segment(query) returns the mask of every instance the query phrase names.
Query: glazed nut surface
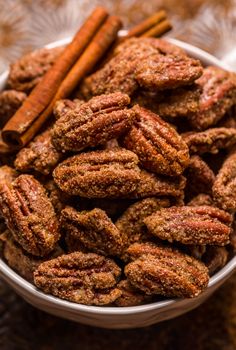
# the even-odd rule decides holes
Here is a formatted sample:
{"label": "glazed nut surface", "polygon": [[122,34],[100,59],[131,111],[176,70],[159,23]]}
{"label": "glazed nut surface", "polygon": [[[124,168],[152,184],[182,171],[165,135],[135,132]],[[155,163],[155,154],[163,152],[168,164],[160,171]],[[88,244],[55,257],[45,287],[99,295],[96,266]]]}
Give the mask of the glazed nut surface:
{"label": "glazed nut surface", "polygon": [[91,99],[86,103],[79,105],[77,105],[66,112],[63,111],[62,115],[56,122],[53,129],[53,141],[57,149],[64,151],[80,151],[88,147],[93,147],[100,144],[104,144],[110,139],[118,137],[130,128],[134,120],[135,114],[133,110],[126,108],[130,102],[130,99],[128,95],[118,92],[111,94],[98,96]]}
{"label": "glazed nut surface", "polygon": [[206,248],[206,251],[204,255],[203,256],[203,261],[204,263],[207,267],[209,271],[209,275],[211,276],[220,269],[224,267],[226,265],[228,258],[229,253],[226,247],[212,246],[210,246]]}
{"label": "glazed nut surface", "polygon": [[176,176],[181,174],[188,165],[189,159],[188,147],[181,137],[169,124],[164,121],[157,115],[152,112],[137,105],[133,108],[136,114],[136,119],[134,125],[124,138],[123,141],[124,146],[138,155],[141,164],[146,169],[159,174],[163,174],[171,176]]}
{"label": "glazed nut surface", "polygon": [[0,183],[6,183],[11,184],[17,177],[19,175],[17,171],[13,168],[7,165],[4,165],[0,167]]}
{"label": "glazed nut surface", "polygon": [[195,297],[201,293],[206,287],[209,281],[208,270],[205,265],[196,259],[193,258],[176,250],[167,248],[162,248],[161,254],[144,254],[128,264],[125,268],[125,274],[129,282],[137,288],[149,295],[154,295],[156,294],[171,297]]}
{"label": "glazed nut surface", "polygon": [[158,90],[173,89],[191,84],[202,75],[203,69],[201,65],[200,61],[194,59],[186,56],[161,55],[151,54],[145,62],[141,62],[137,67],[136,72],[136,78],[139,84],[146,89],[151,90],[157,91]]}
{"label": "glazed nut surface", "polygon": [[176,241],[185,244],[198,244],[203,245],[207,244],[212,245],[224,245],[228,244],[231,231],[230,226],[232,222],[232,219],[231,215],[224,211],[214,207],[206,206],[183,206],[181,207],[174,207],[161,209],[150,216],[144,219],[144,222],[147,226],[149,232],[160,239],[167,240],[170,242]]}
{"label": "glazed nut surface", "polygon": [[12,117],[17,110],[22,104],[26,98],[28,96],[23,92],[22,92],[14,90],[7,90],[0,93],[0,127],[2,128],[7,121]]}
{"label": "glazed nut surface", "polygon": [[115,305],[120,307],[124,307],[140,305],[151,301],[151,297],[143,292],[134,287],[127,279],[126,280],[122,280],[117,284],[117,288],[122,292],[121,296],[115,300]]}
{"label": "glazed nut surface", "polygon": [[170,203],[169,199],[165,198],[159,199],[161,198],[157,198],[151,197],[153,198],[147,198],[137,202],[130,206],[120,217],[115,224],[119,231],[125,233],[127,237],[128,245],[133,244],[131,243],[138,242],[148,240],[149,236],[145,225],[143,222],[144,218],[145,218],[158,210],[163,207],[169,207]]}
{"label": "glazed nut surface", "polygon": [[199,111],[196,113],[190,116],[189,120],[193,127],[198,130],[203,130],[215,125],[236,102],[236,74],[232,72],[228,72],[218,67],[210,66],[204,69],[203,74],[196,82],[202,87],[202,92],[199,103]]}
{"label": "glazed nut surface", "polygon": [[41,184],[31,175],[20,175],[12,184],[2,183],[0,185],[0,207],[1,213],[5,220],[8,227],[14,238],[25,251],[36,256],[46,256],[53,250],[60,236],[58,222],[52,205],[46,194],[45,190]]}
{"label": "glazed nut surface", "polygon": [[232,128],[226,128],[222,127],[220,128],[214,128],[210,129],[200,132],[189,132],[182,134],[182,137],[188,146],[191,154],[198,154],[200,155],[206,153],[211,153],[215,154],[219,152],[219,150],[224,149],[228,149],[232,147],[236,142],[236,129]]}
{"label": "glazed nut surface", "polygon": [[121,273],[120,269],[115,262],[108,258],[92,253],[73,252],[75,253],[63,255],[55,259],[42,263],[34,273],[34,281],[37,287],[41,289],[46,293],[77,303],[92,305],[103,305],[112,303],[121,295],[121,291],[116,286]]}
{"label": "glazed nut surface", "polygon": [[222,209],[227,210],[234,212],[236,211],[236,153],[235,151],[227,157],[220,170],[216,177],[216,181],[214,182],[213,189],[213,195],[216,202]]}
{"label": "glazed nut surface", "polygon": [[119,256],[122,252],[126,243],[127,237],[126,239],[127,234],[125,231],[121,231],[113,224],[111,220],[102,209],[96,208],[90,211],[77,212],[73,207],[67,207],[62,211],[61,216],[61,224],[67,235],[74,240],[76,246],[76,240],[89,250],[96,253],[106,255],[110,255],[112,256],[117,255]]}
{"label": "glazed nut surface", "polygon": [[24,172],[32,171],[33,170],[42,174],[47,175],[51,173],[52,171],[62,158],[62,153],[57,150],[54,146],[52,142],[52,137],[51,133],[52,133],[51,129],[48,129],[34,138],[34,140],[29,143],[29,145],[21,149],[16,156],[14,164],[17,170]]}
{"label": "glazed nut surface", "polygon": [[134,153],[124,149],[117,148],[112,150],[95,151],[87,153],[82,153],[69,158],[57,166],[53,173],[54,179],[59,188],[70,195],[78,195],[82,197],[93,198],[117,198],[126,196],[135,190],[140,180],[140,171],[137,165],[138,163],[138,158]]}

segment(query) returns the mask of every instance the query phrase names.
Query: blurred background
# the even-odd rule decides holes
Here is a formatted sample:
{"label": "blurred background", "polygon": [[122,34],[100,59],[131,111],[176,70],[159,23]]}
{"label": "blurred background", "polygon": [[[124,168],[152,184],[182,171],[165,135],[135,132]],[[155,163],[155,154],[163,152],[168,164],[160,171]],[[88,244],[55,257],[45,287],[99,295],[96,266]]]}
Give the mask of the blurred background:
{"label": "blurred background", "polygon": [[[140,330],[109,331],[80,325],[48,315],[31,307],[18,297],[0,280],[0,350],[52,350],[77,349],[82,350],[93,349],[148,350],[236,350],[236,275],[234,275],[220,290],[203,305],[197,309],[177,319]],[[0,72],[7,68],[8,64],[26,52],[56,40],[73,35],[84,19],[97,4],[107,7],[111,12],[122,17],[126,29],[161,8],[166,9],[175,28],[168,35],[191,43],[215,55],[221,59],[227,59],[236,69],[236,61],[232,52],[236,49],[236,0],[190,0],[104,0],[100,1],[94,0],[0,0]]]}

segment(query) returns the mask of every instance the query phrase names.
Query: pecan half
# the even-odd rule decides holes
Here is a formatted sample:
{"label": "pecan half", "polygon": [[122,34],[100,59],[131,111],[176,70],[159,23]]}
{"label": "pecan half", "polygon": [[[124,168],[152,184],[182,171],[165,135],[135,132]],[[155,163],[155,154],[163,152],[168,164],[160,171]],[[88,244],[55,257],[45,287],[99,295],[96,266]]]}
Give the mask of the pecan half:
{"label": "pecan half", "polygon": [[214,245],[225,245],[229,243],[229,238],[231,231],[230,226],[232,222],[232,218],[231,215],[217,208],[208,206],[200,206],[196,207],[186,206],[174,207],[161,209],[155,213],[144,219],[144,222],[147,226],[149,232],[160,239],[167,240],[170,242],[177,241],[184,244],[198,244],[203,245],[207,244]]}
{"label": "pecan half", "polygon": [[121,273],[120,268],[110,259],[91,253],[86,254],[81,252],[77,252],[66,255],[63,255],[55,259],[42,263],[34,273],[34,281],[37,287],[41,289],[46,293],[77,303],[92,305],[103,305],[112,303],[121,295],[121,291],[115,287]]}
{"label": "pecan half", "polygon": [[14,239],[29,253],[36,256],[46,256],[54,249],[60,235],[59,236],[58,222],[52,205],[45,192],[45,190],[41,184],[32,176],[28,175],[21,175],[11,185],[7,184],[0,184],[0,207],[1,213],[4,218],[9,229],[13,235]]}
{"label": "pecan half", "polygon": [[135,191],[131,193],[128,197],[130,198],[137,199],[155,196],[165,196],[177,198],[184,198],[184,190],[186,183],[185,177],[181,175],[176,177],[170,178],[159,175],[145,171],[146,170],[141,170],[140,175],[140,180],[139,184],[135,190]]}
{"label": "pecan half", "polygon": [[53,113],[56,119],[58,119],[74,110],[75,108],[79,108],[85,101],[77,99],[71,100],[67,99],[64,99],[56,101],[53,109]]}
{"label": "pecan half", "polygon": [[236,74],[231,72],[226,71],[218,67],[210,66],[204,69],[203,74],[196,82],[203,88],[202,93],[200,98],[199,109],[198,113],[190,116],[189,120],[193,127],[199,130],[204,130],[211,126],[215,125],[236,102]]}
{"label": "pecan half", "polygon": [[25,55],[18,60],[14,63],[10,65],[10,70],[7,82],[7,86],[11,88],[19,91],[30,92],[33,88],[33,87],[39,83],[43,76],[54,63],[59,55],[60,55],[63,49],[61,46],[56,48],[48,49],[45,48],[34,51]]}
{"label": "pecan half", "polygon": [[203,69],[199,60],[196,60],[187,56],[160,55],[154,54],[150,54],[146,60],[138,63],[136,70],[135,77],[140,85],[146,89],[151,90],[157,91],[158,90],[173,89],[191,84],[202,75]]}
{"label": "pecan half", "polygon": [[71,207],[67,207],[62,211],[61,216],[61,224],[67,235],[67,236],[71,236],[74,241],[78,240],[83,246],[92,251],[99,254],[108,255],[120,255],[123,250],[127,240],[127,234],[125,231],[121,232],[119,230],[112,222],[103,210],[96,208],[91,211],[85,211],[79,212]]}
{"label": "pecan half", "polygon": [[132,244],[132,243],[141,241],[146,240],[150,238],[147,232],[146,226],[143,222],[144,218],[145,218],[158,210],[163,207],[167,207],[170,205],[170,201],[165,198],[159,199],[161,198],[146,198],[130,206],[115,223],[116,226],[120,232],[124,232],[128,239],[128,245]]}
{"label": "pecan half", "polygon": [[226,248],[224,247],[211,246],[207,247],[205,254],[203,256],[202,260],[207,267],[209,271],[209,275],[211,276],[212,275],[219,270],[225,266],[227,262],[229,254]]}
{"label": "pecan half", "polygon": [[29,143],[29,145],[20,150],[17,155],[14,164],[17,170],[19,170],[23,172],[27,172],[33,170],[42,174],[47,175],[51,173],[52,171],[62,158],[62,153],[57,150],[52,143],[51,129],[49,129],[34,138],[34,140]]}
{"label": "pecan half", "polygon": [[70,197],[65,193],[60,190],[57,186],[54,181],[50,179],[44,183],[44,188],[46,189],[47,193],[48,196],[53,206],[56,213],[56,214],[60,214],[62,209],[64,209],[66,205],[68,205],[70,202]]}
{"label": "pecan half", "polygon": [[236,211],[236,153],[235,151],[228,156],[223,164],[221,169],[216,177],[216,180],[213,186],[213,193],[214,199],[219,206],[225,210]]}
{"label": "pecan half", "polygon": [[2,253],[4,258],[7,262],[10,267],[19,273],[22,277],[31,282],[33,282],[33,274],[40,264],[46,260],[49,260],[57,257],[63,254],[63,250],[58,246],[51,252],[49,256],[42,258],[36,257],[28,254],[13,240],[9,231],[8,230],[5,234],[0,236],[0,240],[1,240],[3,244]]}
{"label": "pecan half", "polygon": [[22,104],[26,98],[27,96],[25,93],[13,90],[6,90],[0,93],[0,127],[2,128],[9,119],[14,115],[17,110]]}
{"label": "pecan half", "polygon": [[201,293],[207,286],[209,280],[208,271],[205,265],[196,259],[171,248],[161,247],[163,248],[157,247],[155,253],[151,254],[143,254],[125,267],[125,274],[129,282],[134,286],[149,295],[162,295],[172,297],[195,297]]}
{"label": "pecan half", "polygon": [[93,147],[101,144],[105,144],[108,140],[119,137],[130,128],[134,121],[135,113],[126,106],[130,103],[130,99],[128,95],[117,92],[118,93],[98,96],[81,105],[76,105],[75,108],[63,113],[65,114],[55,122],[53,130],[53,141],[57,149],[64,151],[80,151],[88,147]]}
{"label": "pecan half", "polygon": [[138,158],[134,153],[123,149],[118,148],[111,150],[95,151],[81,154],[71,157],[59,164],[53,172],[54,180],[61,190],[71,195],[78,195],[82,197],[93,198],[104,198],[108,197],[113,198],[117,198],[126,196],[135,190],[140,180],[140,171],[137,166]]}
{"label": "pecan half", "polygon": [[190,158],[190,162],[188,167],[185,172],[185,175],[187,179],[187,182],[185,192],[188,197],[193,196],[200,193],[206,193],[211,194],[212,192],[212,187],[215,180],[215,175],[213,171],[211,169],[206,162],[203,161],[199,156],[195,155]]}
{"label": "pecan half", "polygon": [[227,149],[232,147],[236,142],[236,129],[232,128],[213,128],[202,132],[189,132],[182,134],[182,138],[187,144],[189,148],[191,154],[196,153],[200,155],[206,153],[218,153],[220,149]]}
{"label": "pecan half", "polygon": [[123,140],[124,146],[138,155],[140,161],[143,167],[156,173],[173,176],[180,175],[188,165],[189,160],[188,147],[177,132],[167,123],[164,121],[157,115],[152,112],[137,105],[138,106],[133,107],[136,114],[137,119],[131,129],[126,135]]}
{"label": "pecan half", "polygon": [[122,292],[121,296],[117,299],[115,301],[115,305],[120,307],[124,307],[140,305],[144,303],[145,302],[149,302],[151,301],[151,297],[142,292],[136,288],[126,279],[121,281],[117,284],[117,288]]}

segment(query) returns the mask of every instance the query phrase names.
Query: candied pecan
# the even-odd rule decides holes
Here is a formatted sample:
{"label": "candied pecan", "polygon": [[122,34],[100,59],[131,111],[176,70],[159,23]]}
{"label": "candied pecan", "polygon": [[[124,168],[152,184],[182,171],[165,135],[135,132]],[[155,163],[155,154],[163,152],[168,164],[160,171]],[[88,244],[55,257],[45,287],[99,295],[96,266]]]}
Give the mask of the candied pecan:
{"label": "candied pecan", "polygon": [[225,210],[236,211],[236,151],[232,152],[226,159],[222,166],[222,167],[216,177],[215,182],[213,186],[213,193],[214,199],[219,206]]}
{"label": "candied pecan", "polygon": [[0,93],[0,127],[2,128],[9,119],[14,115],[17,110],[22,104],[26,98],[27,96],[25,93],[13,90],[6,90]]}
{"label": "candied pecan", "polygon": [[77,99],[71,100],[67,99],[64,99],[56,101],[54,106],[53,113],[56,119],[58,119],[77,108],[81,106],[84,102],[85,101]]}
{"label": "candied pecan", "polygon": [[120,269],[112,260],[93,253],[74,252],[43,263],[37,269],[34,274],[34,281],[37,287],[41,289],[46,293],[52,294],[63,299],[78,303],[90,305],[103,305],[112,303],[121,295],[121,291],[115,287],[121,273]]}
{"label": "candied pecan", "polygon": [[146,198],[130,206],[122,215],[116,222],[115,224],[120,232],[124,232],[127,237],[128,241],[128,245],[132,244],[132,243],[141,241],[146,240],[149,238],[145,224],[143,223],[143,219],[150,215],[158,210],[163,207],[167,207],[170,205],[170,201],[166,198]]}
{"label": "candied pecan", "polygon": [[121,232],[119,230],[112,222],[103,210],[96,208],[90,211],[86,211],[78,212],[73,207],[68,207],[62,210],[60,222],[61,221],[62,227],[65,231],[67,235],[72,236],[73,239],[81,242],[83,246],[92,251],[99,254],[108,255],[120,255],[126,244],[127,239],[127,235],[125,231]]}
{"label": "candied pecan", "polygon": [[128,198],[136,199],[154,196],[168,196],[176,198],[182,198],[184,195],[184,190],[186,183],[185,177],[181,175],[176,177],[170,178],[159,175],[145,171],[146,170],[141,170],[140,175],[140,180],[139,184],[134,192],[129,195]]}
{"label": "candied pecan", "polygon": [[190,162],[188,167],[186,170],[185,175],[187,179],[186,187],[185,192],[188,197],[191,196],[201,193],[206,193],[211,194],[212,192],[212,187],[215,180],[215,175],[213,171],[211,169],[206,162],[203,161],[199,156],[195,155],[190,158]]}
{"label": "candied pecan", "polygon": [[203,256],[202,260],[207,267],[209,271],[209,275],[211,276],[212,275],[216,272],[222,268],[226,265],[228,258],[228,254],[229,256],[227,249],[224,247],[212,246],[210,246],[206,248],[206,251],[204,255]]}
{"label": "candied pecan", "polygon": [[220,149],[227,149],[232,147],[236,142],[236,129],[232,128],[225,128],[215,128],[209,129],[205,131],[199,132],[189,132],[182,134],[182,138],[187,144],[189,148],[191,154],[196,153],[200,155],[206,153],[211,153],[215,154],[219,152]]}
{"label": "candied pecan", "polygon": [[199,60],[196,60],[187,56],[161,55],[154,54],[150,53],[150,54],[146,60],[138,62],[136,69],[135,77],[140,85],[146,89],[155,91],[169,89],[173,89],[191,84],[202,75],[203,69]]}
{"label": "candied pecan", "polygon": [[53,173],[54,179],[61,190],[71,195],[78,195],[82,197],[93,198],[107,198],[105,197],[115,198],[124,197],[135,190],[140,180],[140,171],[137,166],[138,160],[137,156],[134,153],[124,149],[117,148],[117,149],[90,152],[77,155],[69,158],[57,166]]}
{"label": "candied pecan", "polygon": [[231,72],[226,71],[221,68],[217,67],[210,66],[204,69],[203,74],[196,82],[203,88],[202,93],[200,98],[199,107],[199,111],[191,116],[190,116],[189,120],[193,127],[199,130],[203,130],[208,128],[216,124],[225,114],[236,102],[236,74]]}
{"label": "candied pecan", "polygon": [[187,245],[189,246],[184,246],[184,248],[187,254],[190,255],[199,260],[202,260],[202,258],[206,251],[207,247],[206,245]]}
{"label": "candied pecan", "polygon": [[144,303],[145,302],[149,302],[151,301],[151,297],[149,296],[132,286],[130,282],[126,279],[121,281],[117,284],[117,288],[122,292],[121,296],[117,299],[115,301],[115,305],[120,307],[124,307],[140,305]]}
{"label": "candied pecan", "polygon": [[17,171],[13,168],[7,165],[4,165],[0,167],[0,183],[4,183],[11,184],[17,177],[19,175]]}
{"label": "candied pecan", "polygon": [[13,240],[9,231],[5,235],[5,237],[1,234],[0,238],[3,242],[3,257],[7,262],[10,267],[16,271],[23,277],[28,281],[33,282],[33,273],[37,268],[43,261],[52,259],[57,257],[63,254],[63,250],[58,246],[51,252],[49,256],[42,258],[35,257],[28,254],[15,242]]}
{"label": "candied pecan", "polygon": [[52,142],[51,129],[48,129],[34,138],[29,144],[29,145],[21,149],[16,156],[15,162],[14,164],[17,170],[24,172],[33,170],[42,174],[47,175],[51,173],[52,171],[62,158],[62,153],[57,150],[54,146]]}
{"label": "candied pecan", "polygon": [[155,53],[159,55],[157,50],[145,39],[135,39],[126,41],[125,46],[121,46],[114,57],[110,60],[100,69],[85,79],[80,88],[82,96],[87,99],[92,96],[111,93],[120,91],[131,96],[138,87],[138,84],[135,78],[135,73],[138,62],[146,59],[151,53]]}
{"label": "candied pecan", "polygon": [[11,184],[13,185],[0,183],[0,208],[2,216],[5,218],[7,226],[13,235],[13,238],[29,253],[36,256],[46,256],[54,249],[55,245],[59,238],[58,222],[52,205],[45,192],[45,190],[41,184],[32,176],[28,175],[21,175]]}
{"label": "candied pecan", "polygon": [[184,244],[198,244],[203,245],[207,244],[214,245],[225,245],[229,243],[229,238],[231,231],[230,227],[232,220],[231,215],[217,208],[209,206],[200,206],[196,207],[186,206],[174,207],[161,209],[150,216],[144,219],[144,222],[147,226],[149,232],[160,239],[167,240],[170,242],[177,241]]}
{"label": "candied pecan", "polygon": [[58,47],[57,48],[47,49],[45,48],[37,50],[27,54],[22,57],[14,63],[10,65],[10,70],[7,82],[7,86],[13,89],[20,91],[29,92],[33,87],[39,83],[43,76],[54,63],[59,55],[60,55],[63,49],[64,48]]}
{"label": "candied pecan", "polygon": [[188,202],[188,206],[206,206],[204,205],[211,206],[215,206],[214,200],[213,199],[210,195],[202,193],[199,194],[193,198]]}
{"label": "candied pecan", "polygon": [[130,283],[137,288],[149,295],[158,294],[171,297],[194,297],[200,294],[207,286],[209,280],[208,271],[204,264],[196,259],[171,248],[161,247],[156,247],[156,249],[153,247],[151,251],[155,250],[155,252],[148,254],[143,254],[138,258],[127,265],[126,266],[124,271],[127,278]]}
{"label": "candied pecan", "polygon": [[123,143],[127,149],[131,150],[138,155],[140,161],[143,167],[156,173],[173,176],[180,175],[184,170],[188,164],[189,159],[188,148],[187,146],[180,136],[169,124],[164,121],[157,115],[152,112],[137,105],[138,106],[133,107],[137,117],[134,125],[124,138]]}
{"label": "candied pecan", "polygon": [[157,114],[159,114],[162,118],[167,119],[171,118],[185,117],[189,116],[198,111],[199,107],[199,99],[201,91],[198,85],[194,84],[193,86],[186,88],[180,88],[168,91],[166,91],[166,96],[160,101],[155,108]]}
{"label": "candied pecan", "polygon": [[135,115],[133,110],[126,108],[130,101],[129,96],[118,92],[113,94],[97,96],[87,102],[68,111],[60,118],[56,122],[53,129],[53,141],[57,149],[65,151],[80,151],[88,147],[93,147],[102,144],[111,139],[118,137],[129,129],[133,123]]}

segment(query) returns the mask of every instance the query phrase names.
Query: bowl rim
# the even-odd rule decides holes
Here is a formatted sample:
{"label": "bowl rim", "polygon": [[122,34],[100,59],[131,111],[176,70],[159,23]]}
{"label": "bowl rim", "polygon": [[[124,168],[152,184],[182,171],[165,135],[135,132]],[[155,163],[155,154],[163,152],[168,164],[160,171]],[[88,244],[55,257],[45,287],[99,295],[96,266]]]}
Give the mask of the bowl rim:
{"label": "bowl rim", "polygon": [[[71,311],[84,312],[88,314],[125,315],[136,313],[141,313],[153,310],[159,310],[172,305],[177,305],[186,300],[190,301],[199,298],[211,288],[217,285],[221,281],[227,278],[236,268],[236,256],[233,256],[223,268],[211,277],[206,290],[197,297],[192,299],[188,299],[174,298],[136,306],[123,307],[97,306],[90,306],[67,301],[42,292],[34,285],[23,278],[12,269],[0,258],[0,274],[2,278],[12,286],[17,286],[30,295],[35,297],[40,300],[60,308],[65,308]],[[182,48],[188,52],[188,54],[195,56],[200,60],[209,64],[217,66],[227,70],[231,70],[229,66],[210,54],[192,45],[176,39],[164,37],[166,40]],[[67,44],[71,41],[70,37],[53,42],[44,47],[51,48]],[[0,89],[3,87],[9,71],[7,70],[0,75]],[[125,34],[123,30],[121,34]]]}

